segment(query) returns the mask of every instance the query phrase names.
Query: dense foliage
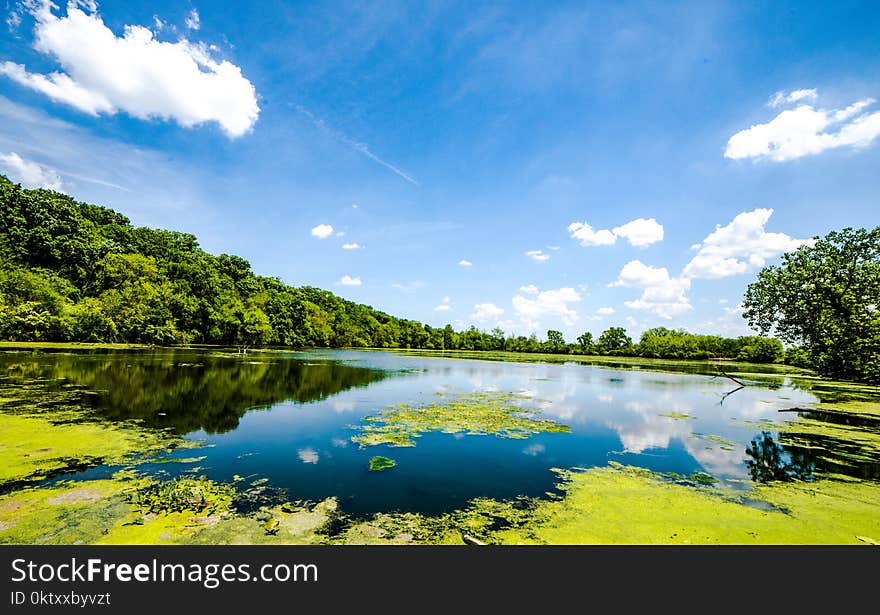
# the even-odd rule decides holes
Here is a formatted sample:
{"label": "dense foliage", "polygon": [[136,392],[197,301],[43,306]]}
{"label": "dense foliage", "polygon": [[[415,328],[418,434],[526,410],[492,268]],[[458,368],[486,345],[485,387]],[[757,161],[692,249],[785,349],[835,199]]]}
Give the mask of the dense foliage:
{"label": "dense foliage", "polygon": [[566,343],[561,332],[550,330],[544,342],[536,336],[508,336],[498,328],[486,333],[473,327],[457,332],[449,324],[441,329],[395,317],[313,287],[291,287],[277,279],[255,275],[246,260],[230,254],[212,255],[200,249],[193,234],[132,226],[126,217],[107,208],[78,202],[66,195],[54,191],[23,189],[0,175],[0,340],[26,341],[132,342],[165,345],[200,343],[253,346],[414,348],[625,355],[692,359],[720,357],[772,362],[782,358],[782,348],[778,341],[754,336],[733,340],[664,329],[648,330],[636,345],[621,327],[612,327],[601,333],[594,343],[591,332],[579,336],[575,345]]}
{"label": "dense foliage", "polygon": [[785,341],[802,346],[809,364],[822,374],[836,378],[880,383],[880,226],[872,230],[847,228],[827,235],[784,256],[781,265],[766,267],[759,274],[757,281],[748,286],[744,303],[749,324],[763,333],[774,333]]}

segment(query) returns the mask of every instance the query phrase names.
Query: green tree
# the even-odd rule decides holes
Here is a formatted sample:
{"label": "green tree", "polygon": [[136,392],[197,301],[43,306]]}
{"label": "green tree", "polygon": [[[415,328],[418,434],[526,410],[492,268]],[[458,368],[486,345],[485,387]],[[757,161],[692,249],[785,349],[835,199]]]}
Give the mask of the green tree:
{"label": "green tree", "polygon": [[562,351],[565,346],[565,341],[562,333],[557,330],[548,330],[547,333],[548,345],[551,352],[557,353]]}
{"label": "green tree", "polygon": [[738,360],[757,363],[771,363],[781,361],[785,356],[785,352],[782,344],[778,339],[758,336],[740,337],[741,347],[735,358]]}
{"label": "green tree", "polygon": [[582,354],[587,354],[593,351],[594,342],[593,340],[593,336],[591,332],[585,332],[579,336],[578,335],[577,341],[580,347]]}
{"label": "green tree", "polygon": [[872,230],[848,228],[833,232],[784,256],[781,265],[765,267],[746,291],[744,316],[751,326],[763,334],[774,333],[784,341],[802,346],[809,355],[811,366],[821,374],[834,378],[880,382],[880,226]]}
{"label": "green tree", "polygon": [[632,339],[626,334],[626,330],[622,327],[610,327],[601,333],[596,343],[597,347],[603,352],[608,353],[619,353],[632,346]]}

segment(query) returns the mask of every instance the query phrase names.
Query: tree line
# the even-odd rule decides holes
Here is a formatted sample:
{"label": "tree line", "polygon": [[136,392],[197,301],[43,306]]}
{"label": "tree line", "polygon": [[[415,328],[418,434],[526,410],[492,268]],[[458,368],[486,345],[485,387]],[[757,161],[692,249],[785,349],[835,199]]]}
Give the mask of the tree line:
{"label": "tree line", "polygon": [[[684,359],[728,358],[756,362],[785,361],[801,365],[834,366],[835,345],[865,335],[864,328],[843,327],[835,342],[820,344],[789,323],[780,330],[793,346],[786,351],[777,339],[764,336],[725,337],[695,334],[661,327],[645,331],[636,344],[622,327],[609,327],[596,338],[588,331],[569,344],[559,331],[549,330],[546,337],[508,335],[498,328],[486,332],[473,327],[458,331],[448,324],[442,328],[396,317],[311,286],[293,287],[276,278],[255,275],[246,259],[230,254],[213,255],[201,250],[195,236],[187,233],[133,226],[127,217],[108,208],[79,202],[65,194],[43,189],[27,190],[0,175],[0,339],[18,341],[124,342],[162,345],[211,344],[246,346],[325,347],[355,347],[599,354]],[[764,272],[745,298],[750,322],[765,335],[774,329],[780,307],[767,301],[785,302],[779,281]],[[868,329],[877,332],[876,302],[868,308]],[[876,365],[876,342],[872,359],[849,358],[849,362]],[[851,289],[875,297],[859,285]]]}

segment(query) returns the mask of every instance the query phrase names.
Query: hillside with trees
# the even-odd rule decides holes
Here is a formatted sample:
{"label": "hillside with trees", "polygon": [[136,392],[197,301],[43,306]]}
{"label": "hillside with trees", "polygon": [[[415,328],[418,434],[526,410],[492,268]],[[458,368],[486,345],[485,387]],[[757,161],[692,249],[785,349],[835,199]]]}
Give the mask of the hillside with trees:
{"label": "hillside with trees", "polygon": [[211,255],[200,248],[195,236],[186,233],[133,226],[125,216],[107,208],[79,202],[64,194],[44,189],[27,190],[0,175],[0,339],[10,341],[121,342],[163,345],[210,344],[245,346],[410,348],[621,355],[686,359],[728,358],[760,362],[781,361],[785,355],[780,341],[755,335],[733,339],[662,328],[648,330],[636,345],[622,327],[610,327],[594,339],[589,331],[567,344],[561,332],[550,330],[544,342],[536,336],[509,336],[497,328],[487,332],[472,327],[458,332],[450,325],[440,328],[397,317],[310,286],[292,287],[275,278],[255,275],[246,259],[230,254]]}

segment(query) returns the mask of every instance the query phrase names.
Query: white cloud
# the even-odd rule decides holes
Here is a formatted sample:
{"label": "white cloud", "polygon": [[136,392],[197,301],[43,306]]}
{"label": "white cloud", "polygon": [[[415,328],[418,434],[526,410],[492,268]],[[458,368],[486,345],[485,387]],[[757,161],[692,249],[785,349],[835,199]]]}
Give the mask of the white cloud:
{"label": "white cloud", "polygon": [[448,311],[451,307],[451,300],[449,296],[442,297],[442,303],[433,308],[436,311]]}
{"label": "white cloud", "polygon": [[664,227],[653,218],[638,218],[610,230],[604,229],[596,230],[586,222],[573,222],[567,228],[571,237],[580,241],[581,246],[614,245],[619,237],[624,237],[632,246],[643,247],[661,241],[664,236]]}
{"label": "white cloud", "polygon": [[539,262],[543,262],[550,259],[550,255],[545,253],[541,250],[531,250],[524,253],[529,257]]}
{"label": "white cloud", "polygon": [[7,154],[0,153],[0,168],[7,177],[13,181],[21,184],[27,188],[43,188],[60,191],[64,188],[60,175],[54,170],[33,161],[24,159],[14,151]]}
{"label": "white cloud", "polygon": [[615,313],[615,309],[612,307],[601,307],[596,310],[596,314],[602,316],[611,315]]}
{"label": "white cloud", "polygon": [[344,286],[361,286],[363,281],[358,277],[352,277],[348,275],[343,275],[341,279],[340,279],[338,283]]}
{"label": "white cloud", "polygon": [[491,303],[483,303],[474,305],[474,312],[470,315],[470,319],[480,322],[495,320],[497,321],[504,313],[503,309]]}
{"label": "white cloud", "polygon": [[735,134],[728,141],[724,156],[731,159],[766,158],[780,162],[820,153],[826,150],[843,147],[863,148],[871,144],[880,134],[880,111],[861,113],[865,108],[874,104],[875,99],[867,98],[840,109],[819,109],[807,104],[802,104],[793,109],[785,109],[767,123],[754,125]]}
{"label": "white cloud", "polygon": [[353,243],[346,243],[342,245],[342,248],[346,250],[355,250],[363,248],[364,247],[356,242],[351,242]]}
{"label": "white cloud", "polygon": [[6,23],[10,31],[15,31],[21,23],[21,15],[15,11],[11,11],[6,19]]}
{"label": "white cloud", "polygon": [[579,240],[582,246],[605,245],[612,245],[616,243],[617,237],[612,231],[603,229],[596,231],[590,225],[585,222],[572,222],[567,229],[572,238]]}
{"label": "white cloud", "polygon": [[515,313],[527,327],[536,328],[543,317],[552,317],[561,318],[566,325],[570,325],[578,320],[578,313],[567,304],[581,301],[581,295],[571,287],[563,287],[558,289],[543,291],[529,297],[522,295],[515,295],[512,300]]}
{"label": "white cloud", "polygon": [[463,259],[458,262],[458,266],[465,267],[470,267],[474,264],[473,263],[467,260]]}
{"label": "white cloud", "polygon": [[297,454],[298,458],[304,463],[309,464],[314,464],[318,463],[319,459],[319,455],[313,448],[308,447],[297,450]]}
{"label": "white cloud", "polygon": [[333,231],[333,226],[326,224],[319,224],[311,229],[311,235],[320,239],[324,239],[332,235]]}
{"label": "white cloud", "polygon": [[0,64],[1,74],[58,102],[69,105],[91,115],[114,114],[121,111],[140,119],[171,119],[188,128],[208,122],[217,122],[228,137],[238,137],[247,133],[257,121],[259,112],[254,85],[243,76],[240,68],[226,60],[216,60],[206,45],[182,39],[174,43],[157,41],[148,27],[127,24],[120,38],[107,27],[96,10],[85,12],[73,3],[68,4],[66,17],[56,16],[52,11],[56,6],[48,2],[32,3],[30,9],[36,21],[34,47],[37,51],[55,59],[63,70],[47,74],[29,73],[23,65],[7,62]]}
{"label": "white cloud", "polygon": [[636,300],[623,302],[625,306],[631,309],[649,311],[663,318],[670,319],[693,309],[685,293],[690,289],[690,280],[686,278],[674,278],[670,276],[666,268],[656,268],[645,264],[637,260],[633,260],[624,265],[617,280],[608,286],[615,287],[642,288],[642,296]]}
{"label": "white cloud", "polygon": [[783,91],[776,92],[768,101],[768,107],[777,108],[786,104],[800,101],[806,99],[814,100],[818,97],[816,89],[798,89],[787,93]]}
{"label": "white cloud", "polygon": [[200,29],[201,26],[200,21],[200,16],[197,10],[193,8],[185,20],[185,24],[188,29],[196,31]]}
{"label": "white cloud", "polygon": [[528,285],[520,286],[519,291],[529,294],[537,294],[539,291],[538,287],[532,284]]}
{"label": "white cloud", "polygon": [[638,247],[647,246],[662,240],[664,236],[664,227],[653,218],[647,219],[643,218],[639,218],[617,227],[613,228],[612,232],[617,236],[626,238],[631,245]]}
{"label": "white cloud", "polygon": [[766,260],[794,250],[803,245],[810,244],[813,240],[795,239],[783,233],[771,233],[765,231],[765,226],[772,214],[774,209],[758,209],[738,214],[727,226],[719,226],[699,244],[694,244],[698,252],[684,268],[683,276],[687,278],[699,278],[716,279],[738,274],[764,266]]}

